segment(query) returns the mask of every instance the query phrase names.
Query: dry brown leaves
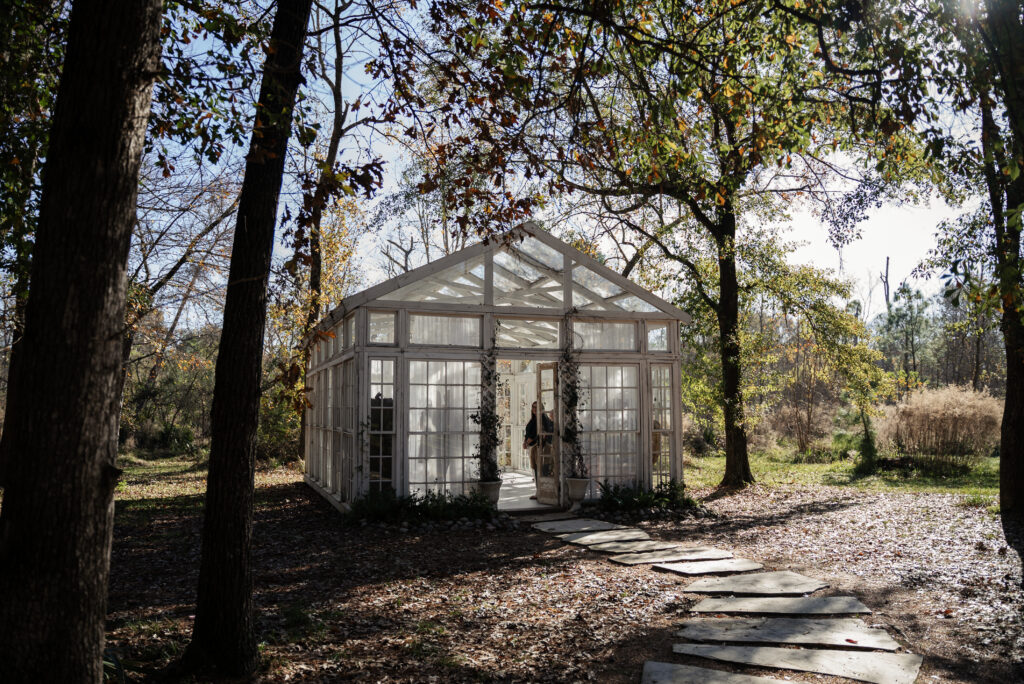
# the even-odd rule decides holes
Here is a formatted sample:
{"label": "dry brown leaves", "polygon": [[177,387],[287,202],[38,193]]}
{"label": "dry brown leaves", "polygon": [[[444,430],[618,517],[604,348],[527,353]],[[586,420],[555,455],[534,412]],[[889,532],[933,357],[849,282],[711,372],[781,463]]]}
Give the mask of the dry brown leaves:
{"label": "dry brown leaves", "polygon": [[[298,473],[282,469],[259,474],[255,555],[259,637],[265,666],[259,677],[265,681],[370,681],[374,682],[563,681],[635,682],[645,659],[671,660],[672,630],[698,597],[683,592],[687,580],[641,568],[613,567],[604,557],[535,532],[447,532],[402,534],[382,527],[345,528],[335,510],[304,486]],[[886,626],[908,649],[926,656],[922,681],[1013,681],[1012,663],[1021,660],[1021,571],[1016,551],[999,552],[1006,545],[998,521],[981,510],[957,506],[957,497],[929,494],[868,494],[840,489],[798,491],[755,488],[708,503],[723,518],[644,525],[656,537],[717,544],[766,563],[767,569],[791,568],[832,582],[831,593],[855,593],[877,611],[870,621]],[[199,494],[179,482],[169,494],[150,482],[144,495],[120,501],[112,570],[108,636],[132,677],[141,678],[171,661],[186,644],[191,626],[201,518]],[[786,672],[794,680],[811,680],[813,676]]]}

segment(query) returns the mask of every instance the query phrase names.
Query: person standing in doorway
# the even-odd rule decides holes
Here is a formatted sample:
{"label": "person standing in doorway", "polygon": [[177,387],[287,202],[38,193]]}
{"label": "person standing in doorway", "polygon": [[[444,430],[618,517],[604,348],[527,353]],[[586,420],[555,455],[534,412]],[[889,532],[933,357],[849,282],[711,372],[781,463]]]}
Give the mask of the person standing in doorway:
{"label": "person standing in doorway", "polygon": [[[530,448],[530,463],[534,478],[535,490],[538,484],[538,453],[542,440],[538,430],[538,405],[535,400],[531,407],[531,417],[525,428],[523,448]],[[550,444],[554,426],[553,421],[545,414],[542,407],[539,413],[542,417],[543,439],[544,446]],[[536,493],[529,498],[537,499]]]}

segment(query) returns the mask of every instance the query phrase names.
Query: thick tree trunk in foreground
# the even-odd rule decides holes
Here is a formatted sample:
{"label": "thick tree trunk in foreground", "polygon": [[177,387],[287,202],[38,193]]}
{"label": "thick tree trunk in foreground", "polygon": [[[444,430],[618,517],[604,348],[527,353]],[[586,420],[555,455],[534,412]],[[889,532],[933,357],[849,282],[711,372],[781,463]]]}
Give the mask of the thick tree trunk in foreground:
{"label": "thick tree trunk in foreground", "polygon": [[255,442],[257,433],[267,290],[276,223],[276,213],[301,66],[303,43],[312,0],[280,0],[274,22],[240,197],[225,304],[223,330],[218,353],[211,421],[211,444],[196,616],[192,639],[181,665],[190,670],[213,668],[226,675],[245,676],[255,671],[258,662],[253,615],[251,557]]}
{"label": "thick tree trunk in foreground", "polygon": [[[1005,235],[999,235],[1000,222],[996,216],[998,273],[1003,309],[1002,327],[1007,361],[1007,383],[1001,431],[1000,458],[1000,504],[1003,515],[1024,521],[1024,323],[1021,310],[1024,300],[1021,255],[1020,251],[1022,222],[1021,212],[1024,208],[1024,177],[1018,177],[1007,182]],[[1019,165],[1024,163],[1024,26],[1021,19],[1021,2],[1012,0],[987,0],[987,48],[998,76],[995,84],[1001,94],[1010,124],[1009,150]]]}
{"label": "thick tree trunk in foreground", "polygon": [[724,228],[716,238],[719,260],[720,288],[717,315],[719,326],[723,389],[726,463],[722,486],[741,486],[754,481],[749,464],[744,418],[744,406],[741,382],[741,362],[739,332],[739,289],[736,266],[735,245],[735,219],[732,215],[724,217]]}
{"label": "thick tree trunk in foreground", "polygon": [[58,93],[44,176],[24,334],[11,376],[11,400],[3,437],[3,501],[0,534],[0,682],[100,682],[115,486],[120,471],[115,466],[122,334],[125,306],[125,269],[136,206],[137,183],[153,78],[159,61],[160,0],[140,0],[124,3],[77,0],[72,8],[66,61]]}
{"label": "thick tree trunk in foreground", "polygon": [[1020,312],[1007,309],[1003,317],[1002,326],[1005,344],[1007,364],[1006,392],[1001,427],[1000,458],[1000,506],[1002,514],[1024,520],[1024,326]]}

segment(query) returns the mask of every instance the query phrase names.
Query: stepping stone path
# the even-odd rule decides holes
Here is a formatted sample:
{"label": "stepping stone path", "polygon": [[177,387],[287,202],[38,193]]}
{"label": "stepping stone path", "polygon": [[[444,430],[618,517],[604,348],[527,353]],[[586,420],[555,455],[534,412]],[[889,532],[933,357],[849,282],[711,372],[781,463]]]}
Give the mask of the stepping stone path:
{"label": "stepping stone path", "polygon": [[600,520],[584,519],[575,518],[571,519],[534,523],[533,527],[540,531],[556,534],[588,532],[618,529],[624,529],[624,526],[618,525]]}
{"label": "stepping stone path", "polygon": [[[918,654],[892,653],[901,647],[884,629],[870,627],[860,620],[835,616],[871,613],[869,608],[852,596],[817,597],[801,596],[828,587],[827,583],[789,571],[702,578],[684,587],[687,593],[731,594],[729,598],[706,598],[691,609],[694,613],[720,615],[684,622],[676,636],[690,641],[722,643],[676,643],[672,652],[733,664],[801,671],[837,676],[880,684],[914,684],[923,660]],[[651,564],[655,569],[686,575],[746,572],[764,567],[756,561],[733,557],[732,552],[706,547],[681,545],[650,539],[645,531],[591,519],[539,521],[533,528],[559,536],[563,541],[608,553],[628,552],[608,558],[612,562],[627,565]],[[784,681],[683,664],[647,661],[644,665],[641,684],[767,684]],[[796,616],[791,618],[767,617],[721,617],[728,613],[740,614]],[[784,644],[788,647],[751,645],[752,644]],[[744,594],[756,596],[731,597]]]}
{"label": "stepping stone path", "polygon": [[756,613],[760,614],[813,615],[817,614],[828,615],[870,613],[870,609],[854,597],[834,597],[774,598],[711,598],[705,599],[692,608],[691,612],[702,613]]}
{"label": "stepping stone path", "polygon": [[561,534],[556,536],[569,543],[587,546],[592,545],[614,542],[649,540],[649,536],[646,532],[636,529],[616,529],[602,531]]}
{"label": "stepping stone path", "polygon": [[699,580],[686,587],[689,593],[718,593],[767,595],[771,596],[800,595],[827,588],[829,584],[789,571],[779,571],[735,576],[723,578],[708,578]]}
{"label": "stepping stone path", "polygon": [[681,561],[716,560],[731,558],[733,553],[708,547],[682,547],[675,550],[625,554],[611,557],[611,562],[628,565],[667,563]]}
{"label": "stepping stone path", "polygon": [[701,575],[723,573],[742,572],[762,569],[763,565],[757,562],[740,558],[731,558],[720,560],[654,564],[654,569],[685,575]]}
{"label": "stepping stone path", "polygon": [[911,684],[915,681],[923,659],[915,654],[868,653],[830,650],[692,644],[675,644],[672,651],[678,654],[695,655],[725,662],[746,664],[764,667],[773,667],[834,675],[879,684]]}
{"label": "stepping stone path", "polygon": [[681,544],[676,543],[652,540],[643,540],[641,541],[620,541],[603,543],[590,545],[588,549],[608,553],[614,553],[619,554],[643,552],[668,551],[676,551],[682,548]]}
{"label": "stepping stone path", "polygon": [[895,651],[901,646],[882,629],[870,628],[860,619],[756,618],[722,618],[695,620],[685,623],[675,636],[699,642],[727,642],[748,643],[759,642],[822,646],[838,646],[857,649],[872,649]]}

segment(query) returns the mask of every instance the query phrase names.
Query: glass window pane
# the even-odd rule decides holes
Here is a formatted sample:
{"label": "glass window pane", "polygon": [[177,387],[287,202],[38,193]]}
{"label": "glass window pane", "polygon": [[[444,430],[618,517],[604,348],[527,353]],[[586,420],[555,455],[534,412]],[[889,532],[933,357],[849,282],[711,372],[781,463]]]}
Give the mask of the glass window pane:
{"label": "glass window pane", "polygon": [[428,344],[448,346],[465,346],[480,347],[481,318],[476,317],[440,316],[432,315],[410,314],[410,342],[416,344]]}
{"label": "glass window pane", "polygon": [[400,301],[424,301],[469,304],[483,304],[485,275],[483,257],[479,256],[447,268],[437,273],[425,276],[395,291],[382,296],[383,300]]}
{"label": "glass window pane", "polygon": [[668,324],[658,323],[648,323],[648,351],[668,351]]}
{"label": "glass window pane", "polygon": [[[527,306],[541,308],[562,308],[563,290],[561,281],[562,259],[561,254],[534,240],[533,242],[524,242],[525,248],[499,251],[494,256],[493,267],[494,289],[494,305],[499,306]],[[531,249],[534,244],[540,245],[535,249]]]}
{"label": "glass window pane", "polygon": [[427,361],[410,361],[410,382],[424,384],[427,382]]}
{"label": "glass window pane", "polygon": [[497,346],[508,348],[557,348],[559,339],[559,326],[557,321],[549,320],[531,320],[504,318],[497,318],[496,338]]}
{"label": "glass window pane", "polygon": [[620,350],[636,350],[636,325],[632,322],[585,322],[579,321],[574,324],[575,342],[581,349]]}
{"label": "glass window pane", "polygon": [[395,314],[392,312],[369,312],[369,342],[375,344],[395,344]]}

